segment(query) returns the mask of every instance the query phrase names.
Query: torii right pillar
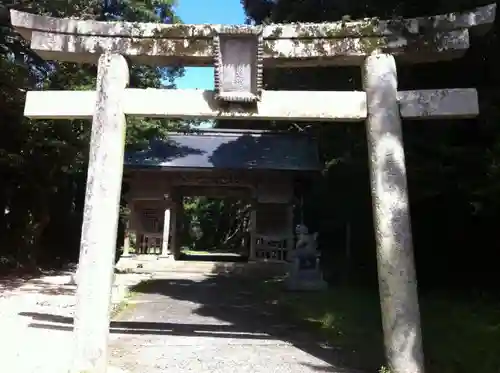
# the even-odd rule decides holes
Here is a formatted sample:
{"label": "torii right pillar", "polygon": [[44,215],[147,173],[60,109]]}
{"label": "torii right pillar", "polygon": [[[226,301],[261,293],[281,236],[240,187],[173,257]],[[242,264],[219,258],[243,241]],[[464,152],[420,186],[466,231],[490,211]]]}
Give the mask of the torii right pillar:
{"label": "torii right pillar", "polygon": [[419,308],[410,219],[408,192],[400,113],[397,97],[397,73],[395,60],[392,55],[377,53],[366,58],[363,70],[363,82],[367,97],[368,114],[366,124],[370,169],[371,187],[377,255],[379,286],[385,349],[390,372],[401,373],[424,373],[424,367]]}

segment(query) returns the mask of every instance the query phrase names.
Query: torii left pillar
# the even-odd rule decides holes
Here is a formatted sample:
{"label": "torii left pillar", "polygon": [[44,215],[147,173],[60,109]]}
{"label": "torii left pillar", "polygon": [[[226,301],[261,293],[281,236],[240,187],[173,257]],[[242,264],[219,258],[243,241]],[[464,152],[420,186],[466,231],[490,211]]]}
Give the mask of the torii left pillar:
{"label": "torii left pillar", "polygon": [[126,124],[122,103],[122,98],[129,81],[129,70],[125,58],[120,55],[106,53],[99,58],[98,67],[96,105],[93,117],[83,222],[82,227],[78,276],[77,300],[74,322],[74,353],[70,373],[106,373],[108,361],[108,344],[115,252],[123,167]]}

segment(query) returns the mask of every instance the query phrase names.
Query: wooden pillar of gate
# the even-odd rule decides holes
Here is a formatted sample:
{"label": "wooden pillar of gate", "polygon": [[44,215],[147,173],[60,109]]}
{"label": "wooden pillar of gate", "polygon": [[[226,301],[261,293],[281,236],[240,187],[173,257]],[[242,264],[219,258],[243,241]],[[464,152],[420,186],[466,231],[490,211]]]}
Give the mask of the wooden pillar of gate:
{"label": "wooden pillar of gate", "polygon": [[256,222],[257,216],[257,211],[256,213],[257,204],[254,200],[252,203],[250,215],[250,240],[249,261],[253,261],[256,260],[256,238],[257,220]]}
{"label": "wooden pillar of gate", "polygon": [[127,215],[125,222],[124,231],[123,250],[121,256],[125,258],[130,256],[130,232],[131,234],[130,227],[130,221],[128,216]]}
{"label": "wooden pillar of gate", "polygon": [[124,218],[124,228],[123,249],[121,254],[121,258],[126,258],[131,256],[130,249],[131,251],[131,233],[133,214],[134,213],[133,208],[133,199],[131,199],[128,192],[124,197],[126,204],[127,210],[127,214]]}
{"label": "wooden pillar of gate", "polygon": [[173,213],[172,202],[168,196],[168,200],[166,200],[164,205],[163,224],[163,229],[162,246],[161,257],[167,257],[171,254],[170,246],[170,242],[172,222],[172,217]]}
{"label": "wooden pillar of gate", "polygon": [[172,190],[170,204],[171,202],[170,217],[170,226],[171,230],[170,235],[170,242],[169,244],[171,253],[176,261],[179,259],[181,254],[180,240],[181,228],[182,216],[183,212],[182,197],[179,193],[179,190],[176,188]]}

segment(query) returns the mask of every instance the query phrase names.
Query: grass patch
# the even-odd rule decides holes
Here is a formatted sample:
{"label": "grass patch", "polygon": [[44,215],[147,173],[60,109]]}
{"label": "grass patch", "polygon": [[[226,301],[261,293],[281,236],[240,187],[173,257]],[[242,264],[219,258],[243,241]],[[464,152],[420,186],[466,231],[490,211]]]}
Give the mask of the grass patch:
{"label": "grass patch", "polygon": [[464,372],[485,373],[500,372],[500,355],[497,350],[500,345],[500,302],[496,300],[487,300],[479,297],[474,299],[464,299],[458,300],[443,296],[434,295],[421,299],[422,325],[424,349],[428,373],[460,373]]}
{"label": "grass patch", "polygon": [[[495,373],[500,372],[500,355],[497,350],[500,345],[500,302],[482,299],[458,300],[443,296],[434,295],[421,298],[421,306],[424,352],[426,360],[426,372],[431,373]],[[331,289],[324,292],[300,293],[284,292],[279,281],[268,281],[261,285],[260,293],[268,300],[276,303],[283,308],[290,317],[297,321],[307,322],[314,330],[328,340],[330,344],[346,353],[347,363],[353,363],[356,367],[373,371],[384,365],[383,340],[378,293],[374,290],[346,288]]]}
{"label": "grass patch", "polygon": [[117,304],[113,306],[110,316],[111,319],[114,319],[118,317],[123,311],[131,309],[134,305],[129,303],[131,299],[135,297],[137,294],[137,292],[130,289],[127,289],[123,299],[122,300],[122,301]]}
{"label": "grass patch", "polygon": [[289,292],[283,291],[282,281],[271,280],[261,284],[260,294],[279,306],[283,308],[283,313],[289,316],[294,321],[303,323],[329,342],[330,345],[341,351],[342,363],[355,368],[375,371],[383,364],[383,339],[380,327],[380,313],[377,294],[360,290],[354,295],[351,289],[341,288],[318,292]]}
{"label": "grass patch", "polygon": [[205,251],[199,251],[193,250],[185,249],[181,251],[182,254],[189,255],[211,255],[215,254],[213,252]]}

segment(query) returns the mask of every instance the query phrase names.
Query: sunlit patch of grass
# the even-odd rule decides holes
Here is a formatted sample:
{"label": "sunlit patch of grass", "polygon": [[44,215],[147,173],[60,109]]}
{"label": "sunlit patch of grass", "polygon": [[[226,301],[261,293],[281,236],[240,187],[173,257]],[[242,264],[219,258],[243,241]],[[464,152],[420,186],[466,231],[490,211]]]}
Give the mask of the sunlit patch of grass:
{"label": "sunlit patch of grass", "polygon": [[380,315],[380,308],[378,302],[378,294],[374,292],[359,290],[354,295],[352,289],[331,289],[320,292],[290,292],[284,291],[281,281],[266,281],[261,286],[260,293],[270,301],[283,307],[284,314],[299,322],[306,322],[309,327],[317,332],[320,337],[325,339],[338,350],[344,351],[346,359],[355,363],[357,368],[376,370],[383,362],[383,351]]}
{"label": "sunlit patch of grass", "polygon": [[133,298],[137,296],[138,293],[134,290],[128,289],[122,301],[117,304],[113,307],[110,315],[111,319],[117,318],[120,314],[126,310],[130,310],[134,305],[135,304],[129,302],[133,299]]}
{"label": "sunlit patch of grass", "polygon": [[182,254],[189,255],[211,255],[215,254],[213,252],[205,251],[201,251],[185,249],[183,251],[182,249]]}
{"label": "sunlit patch of grass", "polygon": [[[421,307],[424,350],[426,362],[426,372],[431,373],[495,373],[500,372],[500,355],[498,351],[500,344],[500,302],[478,298],[465,300],[454,299],[448,296],[435,295],[425,297],[420,301]],[[280,283],[275,281],[268,281],[262,285],[261,294],[273,302],[283,307],[290,316],[298,321],[307,321],[319,334],[328,339],[330,344],[353,355],[354,360],[362,361],[362,368],[376,370],[384,364],[383,351],[383,340],[378,292],[361,289],[343,288],[332,289],[323,292],[305,293],[291,293],[283,290]]]}

